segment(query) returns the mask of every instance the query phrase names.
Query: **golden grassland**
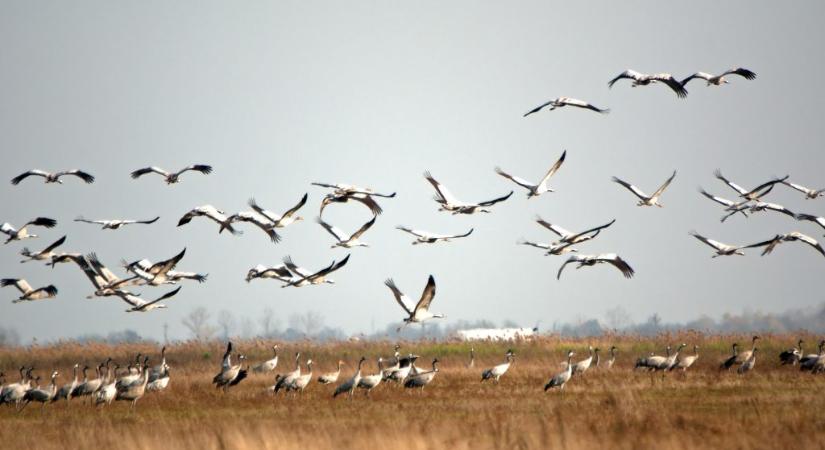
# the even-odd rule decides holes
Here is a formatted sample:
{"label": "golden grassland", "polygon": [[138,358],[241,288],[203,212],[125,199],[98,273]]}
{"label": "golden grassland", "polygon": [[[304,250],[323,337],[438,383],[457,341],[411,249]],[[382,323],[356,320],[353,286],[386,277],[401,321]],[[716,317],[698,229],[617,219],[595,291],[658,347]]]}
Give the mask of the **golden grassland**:
{"label": "golden grassland", "polygon": [[[781,335],[763,336],[754,373],[718,372],[718,363],[727,356],[733,340],[748,348],[751,336],[710,336],[694,333],[646,338],[626,336],[574,341],[552,337],[517,343],[476,343],[476,368],[466,368],[470,343],[446,342],[402,343],[402,351],[421,355],[420,368],[436,355],[442,362],[438,376],[423,392],[413,392],[394,385],[380,385],[368,399],[361,392],[352,400],[331,397],[332,387],[312,383],[302,395],[276,396],[266,392],[275,375],[252,375],[226,394],[211,387],[211,378],[219,370],[223,342],[173,344],[168,351],[171,379],[168,391],[148,394],[132,412],[124,401],[96,410],[81,399],[47,405],[44,414],[36,404],[16,414],[12,408],[0,407],[0,441],[3,449],[29,448],[46,449],[81,448],[153,449],[410,448],[562,448],[566,449],[639,448],[674,449],[701,448],[739,449],[752,448],[825,448],[825,378],[778,364],[777,354],[795,343],[798,336]],[[0,367],[15,378],[18,365],[34,364],[42,377],[54,367],[61,372],[60,384],[69,381],[74,362],[93,365],[111,356],[123,364],[138,352],[151,354],[158,364],[159,348],[147,344],[119,345],[61,343],[42,347],[0,349]],[[331,371],[339,357],[347,362],[341,378],[348,377],[361,354],[371,359],[364,372],[375,373],[375,358],[391,354],[394,342],[282,343],[278,373],[293,369],[293,352],[300,351],[316,363],[315,374]],[[544,382],[559,370],[567,349],[572,348],[584,356],[588,343],[605,349],[614,344],[621,349],[614,370],[594,369],[570,382],[564,393],[543,391]],[[654,351],[662,355],[664,345],[682,343],[701,345],[699,362],[687,373],[651,374],[632,370],[636,357]],[[479,383],[481,370],[503,361],[503,353],[512,346],[518,357],[499,385]],[[238,341],[235,347],[253,362],[271,358],[270,341]],[[811,351],[818,337],[804,336]]]}

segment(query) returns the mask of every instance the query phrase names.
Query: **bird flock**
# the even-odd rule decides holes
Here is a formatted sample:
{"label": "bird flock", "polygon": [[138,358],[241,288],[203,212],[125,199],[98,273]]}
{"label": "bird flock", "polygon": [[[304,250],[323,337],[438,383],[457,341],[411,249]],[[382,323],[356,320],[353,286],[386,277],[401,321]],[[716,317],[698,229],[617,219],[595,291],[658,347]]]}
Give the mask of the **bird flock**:
{"label": "bird flock", "polygon": [[[56,251],[67,243],[66,235],[39,251],[21,249],[22,262],[40,261],[53,268],[60,263],[74,263],[95,288],[88,297],[117,297],[128,305],[126,312],[147,312],[168,307],[164,303],[182,291],[180,286],[149,299],[130,291],[135,288],[177,285],[188,281],[207,282],[208,273],[176,270],[186,254],[186,248],[168,259],[153,263],[146,259],[120,262],[121,276],[102,263],[94,251],[76,252]],[[164,351],[162,365],[149,368],[147,358],[130,363],[125,374],[118,374],[118,366],[111,367],[111,360],[94,368],[98,378],[87,380],[86,373],[91,367],[82,368],[84,382],[78,382],[76,365],[72,386],[56,388],[57,370],[50,374],[51,384],[45,388],[33,388],[37,383],[31,368],[20,367],[20,382],[3,387],[0,402],[22,404],[32,401],[45,403],[54,399],[88,395],[100,398],[136,401],[148,390],[160,390],[159,379],[169,380]],[[396,192],[382,192],[352,184],[316,182],[310,184],[326,190],[314,221],[333,238],[329,246],[356,252],[370,246],[364,239],[384,210],[379,203],[396,197]],[[293,206],[279,214],[261,206],[253,197],[247,203],[251,210],[230,213],[209,204],[194,207],[181,216],[176,227],[185,226],[197,218],[205,218],[218,225],[218,234],[243,235],[242,224],[249,224],[262,231],[272,244],[282,242],[284,229],[304,219],[298,213],[308,202],[308,192]],[[701,189],[700,194],[723,207],[722,223],[734,216],[748,217],[761,211],[775,211],[800,222],[811,222],[825,229],[825,217],[809,214],[798,214],[781,205],[763,200],[778,185],[800,192],[809,201],[825,195],[825,189],[812,189],[790,181],[790,176],[774,177],[747,190],[716,171],[715,177],[735,192],[736,200],[729,200]],[[579,254],[577,247],[592,240],[615,223],[615,219],[579,232],[569,231],[538,216],[535,222],[555,235],[555,241],[545,243],[520,239],[516,244],[539,248],[547,255],[569,255],[557,270],[557,280],[570,263],[579,268],[607,264],[617,269],[628,280],[636,274],[630,263],[616,253]],[[438,374],[438,358],[433,359],[429,371],[415,368],[416,355],[401,356],[396,350],[394,357],[377,360],[378,371],[370,376],[362,374],[366,358],[359,360],[354,375],[337,386],[335,395],[353,395],[356,389],[365,388],[367,394],[385,380],[401,382],[407,387],[424,388]],[[345,267],[352,253],[313,270],[298,266],[288,254],[279,266],[257,265],[247,271],[246,280],[279,280],[283,289],[335,283],[329,276]],[[622,80],[630,80],[631,87],[665,85],[680,98],[688,97],[686,86],[694,79],[706,80],[706,86],[723,86],[733,76],[753,81],[757,74],[740,66],[715,75],[699,71],[681,80],[668,73],[646,74],[628,69],[607,82],[609,87]],[[454,215],[490,214],[494,206],[511,198],[515,191],[491,193],[486,201],[462,201],[428,170],[423,176],[433,189],[437,210]],[[763,248],[762,255],[767,255],[784,242],[803,242],[825,256],[825,251],[816,239],[795,230],[749,245],[727,245],[691,230],[690,235],[715,250],[712,257],[742,255],[748,248]],[[398,331],[408,325],[446,316],[429,311],[436,293],[436,278],[430,274],[420,298],[415,303],[389,278],[384,282],[405,315]],[[361,204],[371,215],[356,231],[343,231],[323,218],[325,209],[332,204]],[[525,190],[528,201],[554,191],[549,182],[564,165],[567,155],[566,149],[538,182],[532,182],[495,167],[493,172]],[[649,355],[638,359],[635,367],[657,371],[689,368],[698,357],[696,345],[693,355],[681,356],[685,343],[674,350],[668,346],[665,356]],[[220,371],[213,379],[214,385],[225,390],[240,383],[249,374],[242,354],[233,360],[234,348],[228,343]],[[25,279],[9,277],[0,279],[0,287],[14,286],[21,294],[11,302],[20,303],[56,298],[59,289],[53,284],[35,288]],[[296,355],[294,371],[277,376],[272,391],[304,391],[312,379],[312,360],[305,361],[306,372],[302,372],[300,353]],[[565,370],[551,377],[544,389],[562,388],[575,375],[585,373],[594,361],[599,366],[599,350],[590,348],[588,358],[573,364],[574,351],[568,352]],[[651,194],[617,176],[611,180],[636,196],[638,206],[663,208],[662,198],[677,176],[676,170]],[[78,169],[49,172],[37,169],[25,171],[10,180],[15,187],[30,177],[40,177],[48,184],[62,184],[70,176],[92,185],[96,177]],[[38,238],[28,230],[57,228],[57,220],[38,216],[18,227],[4,222],[0,229],[6,236],[5,244]],[[151,174],[159,175],[170,186],[181,182],[186,173],[212,175],[212,165],[194,164],[173,172],[154,166],[133,170],[130,175],[135,180]],[[474,228],[452,234],[433,233],[398,224],[397,229],[414,237],[413,246],[471,238]],[[558,97],[529,110],[524,117],[569,106],[606,114],[611,111],[571,97]],[[104,230],[118,230],[128,225],[158,226],[159,217],[141,220],[127,219],[89,220],[80,215],[74,221],[98,225]],[[734,344],[733,355],[722,366],[728,369],[738,364],[740,373],[753,370],[756,356],[755,337],[752,349],[740,353]],[[816,372],[822,371],[822,344],[818,355],[802,355],[801,344],[784,357]],[[507,351],[504,362],[483,372],[482,379],[497,383],[514,361],[515,352]],[[277,346],[274,357],[251,368],[254,372],[273,372],[278,365]],[[339,360],[336,371],[317,377],[320,384],[336,384],[344,362]],[[612,347],[606,367],[614,364],[616,348]]]}
{"label": "bird flock", "polygon": [[[268,377],[275,373],[274,383],[265,390],[272,395],[300,395],[313,383],[335,387],[329,392],[333,398],[345,396],[351,399],[361,390],[368,399],[372,391],[382,385],[396,386],[421,392],[432,383],[439,372],[439,358],[433,358],[427,367],[420,368],[415,364],[421,357],[413,353],[401,354],[401,345],[395,344],[393,356],[376,358],[376,371],[365,369],[367,358],[363,356],[355,363],[351,376],[342,376],[342,367],[348,363],[339,358],[334,371],[317,374],[313,372],[314,361],[310,358],[302,363],[302,352],[294,353],[294,369],[279,373],[279,345],[272,345],[273,357],[253,364],[229,341],[223,355],[219,371],[212,378],[213,386],[225,393],[252,375]],[[152,366],[148,355],[138,354],[123,366],[108,358],[96,365],[73,364],[71,381],[58,386],[59,370],[51,370],[47,387],[41,385],[41,377],[34,374],[34,366],[20,366],[18,382],[7,382],[5,372],[0,372],[0,403],[13,407],[19,412],[32,402],[41,403],[41,413],[47,404],[63,400],[69,403],[72,399],[86,397],[90,406],[105,407],[115,401],[127,401],[133,410],[138,401],[148,393],[162,391],[170,387],[170,367],[167,361],[167,349],[164,345],[160,353],[160,364]],[[594,370],[612,370],[616,368],[618,347],[610,346],[607,358],[602,359],[599,348],[588,346],[586,358],[574,362],[575,350],[567,350],[565,360],[560,362],[562,370],[551,375],[544,385],[544,391],[556,389],[561,392],[570,381]],[[664,356],[652,353],[637,358],[631,370],[640,372],[661,373],[663,380],[667,372],[681,372],[685,377],[700,357],[698,345],[692,345],[692,352],[685,352],[686,342],[674,347],[666,345]],[[825,372],[825,339],[819,342],[817,353],[804,354],[803,343],[801,338],[796,345],[778,354],[780,365],[799,366],[800,371],[816,374]],[[753,336],[750,349],[741,350],[738,342],[731,345],[731,355],[719,363],[719,373],[734,370],[741,376],[755,370],[760,336]],[[480,370],[480,382],[498,384],[513,365],[517,354],[512,348],[505,351],[502,363]],[[475,371],[475,348],[471,346],[466,370]],[[94,370],[94,377],[89,377],[89,370]]]}

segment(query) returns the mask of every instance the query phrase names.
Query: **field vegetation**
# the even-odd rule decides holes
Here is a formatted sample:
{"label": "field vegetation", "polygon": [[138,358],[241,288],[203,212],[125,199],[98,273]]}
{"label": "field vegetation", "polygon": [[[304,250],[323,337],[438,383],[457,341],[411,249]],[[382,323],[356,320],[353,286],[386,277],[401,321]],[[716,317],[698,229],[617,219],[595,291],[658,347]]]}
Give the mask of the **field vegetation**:
{"label": "field vegetation", "polygon": [[[677,449],[702,448],[738,449],[753,448],[825,448],[825,376],[802,373],[796,367],[780,366],[777,353],[794,345],[801,336],[808,344],[806,353],[814,353],[817,336],[763,335],[755,370],[745,375],[718,371],[719,362],[729,355],[731,342],[750,348],[750,335],[710,336],[694,332],[654,337],[608,336],[590,340],[569,340],[553,336],[517,343],[401,342],[401,352],[421,355],[418,367],[427,367],[434,356],[442,361],[439,374],[423,392],[408,390],[396,385],[381,385],[366,399],[361,391],[353,400],[332,397],[333,387],[312,383],[302,395],[275,396],[266,389],[273,384],[274,374],[253,375],[225,393],[212,387],[211,378],[219,369],[224,342],[188,342],[169,345],[170,385],[166,391],[147,394],[131,412],[127,401],[96,409],[85,398],[48,404],[43,414],[35,404],[16,414],[13,408],[0,407],[0,441],[5,449],[23,448],[195,449],[389,448],[402,449],[444,448]],[[16,381],[16,367],[32,364],[44,379],[54,367],[62,373],[58,384],[69,382],[73,363],[95,365],[110,356],[123,365],[139,352],[151,355],[158,364],[160,348],[151,344],[102,345],[66,342],[45,346],[0,348],[0,370],[7,372],[7,381]],[[394,342],[340,342],[336,343],[279,342],[281,359],[275,373],[293,370],[295,350],[316,362],[315,373],[332,371],[339,357],[347,362],[341,378],[349,377],[359,356],[370,358],[364,372],[375,373],[377,356],[391,356]],[[549,376],[560,371],[568,348],[579,352],[575,359],[585,358],[588,344],[605,350],[614,344],[620,349],[614,369],[592,368],[582,377],[574,377],[563,393],[542,391]],[[665,344],[699,344],[700,360],[686,373],[654,374],[632,370],[637,357],[653,352],[663,355]],[[501,362],[508,347],[516,352],[516,360],[499,385],[480,383],[481,370]],[[272,340],[235,341],[236,348],[254,363],[271,357]],[[471,345],[476,351],[476,367],[467,369]]]}

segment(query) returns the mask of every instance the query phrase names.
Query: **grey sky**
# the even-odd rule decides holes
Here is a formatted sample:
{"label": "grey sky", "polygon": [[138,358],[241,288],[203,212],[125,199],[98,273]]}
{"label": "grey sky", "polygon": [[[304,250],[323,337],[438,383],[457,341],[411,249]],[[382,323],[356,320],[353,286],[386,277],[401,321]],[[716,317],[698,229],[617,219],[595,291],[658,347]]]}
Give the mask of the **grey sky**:
{"label": "grey sky", "polygon": [[[431,273],[439,285],[433,309],[449,319],[512,319],[525,324],[603,315],[611,306],[622,305],[638,320],[657,311],[667,322],[751,308],[776,311],[820,302],[825,261],[808,247],[787,244],[768,257],[709,259],[712,251],[686,234],[691,228],[727,243],[750,243],[796,229],[821,238],[820,228],[769,212],[720,224],[721,208],[697,194],[697,186],[731,199],[733,192],[712,177],[715,168],[746,187],[787,172],[796,181],[816,188],[825,187],[821,90],[814,86],[823,68],[823,2],[795,2],[780,9],[767,2],[690,2],[679,5],[644,2],[243,2],[3,2],[0,23],[0,129],[2,220],[17,225],[39,215],[58,218],[59,228],[40,232],[43,238],[0,248],[0,276],[24,277],[34,285],[57,284],[61,294],[54,300],[12,306],[13,290],[0,289],[0,326],[13,326],[24,337],[52,338],[127,328],[159,338],[164,321],[181,337],[180,319],[197,305],[252,317],[268,306],[280,317],[311,310],[321,311],[329,324],[355,333],[402,317],[383,280],[391,275],[408,295],[417,297]],[[399,194],[381,202],[386,212],[363,238],[373,247],[353,250],[349,266],[334,275],[337,285],[285,290],[272,281],[244,282],[245,271],[258,263],[275,264],[289,254],[301,265],[315,269],[345,255],[311,219],[285,229],[282,244],[270,245],[261,231],[247,226],[243,237],[219,236],[215,224],[198,221],[176,229],[180,215],[205,202],[234,213],[252,196],[269,209],[286,210],[308,191],[311,198],[301,215],[314,220],[323,191],[308,184],[313,181],[353,183]],[[76,267],[17,263],[21,247],[40,248],[67,233],[66,251],[96,251],[106,265],[116,266],[121,258],[160,260],[188,248],[180,269],[210,273],[204,285],[187,284],[166,310],[129,315],[119,300],[85,300],[91,286]],[[535,214],[574,230],[618,219],[613,227],[579,248],[583,253],[618,252],[638,271],[630,282],[609,267],[568,271],[560,282],[554,276],[563,260],[514,243],[521,237],[548,242],[548,233],[531,221]],[[492,172],[496,164],[527,179],[538,179],[566,148],[569,158],[551,183],[558,192],[527,201],[522,189],[488,215],[453,217],[439,212],[421,172],[429,170],[461,199],[482,201],[518,188]],[[609,91],[605,83],[625,68],[686,76],[697,70],[719,72],[737,64],[756,71],[759,78],[710,89],[694,81],[684,101],[662,86],[633,89],[622,81]],[[85,168],[98,178],[91,187],[72,179],[59,187],[31,179],[14,188],[7,180],[26,169]],[[181,184],[168,188],[159,178],[129,179],[129,171],[148,165],[175,168],[203,162],[215,166],[213,175],[187,174]],[[676,168],[679,174],[662,200],[666,208],[637,208],[631,194],[609,180],[613,174],[653,191]],[[393,228],[399,223],[446,234],[476,227],[473,237],[446,245],[411,247],[409,237]],[[568,108],[521,118],[522,113],[544,101],[565,94],[613,109],[608,116]],[[111,232],[71,221],[80,214],[90,218],[162,218],[158,223]],[[324,218],[349,232],[370,218],[362,206],[331,206]],[[779,187],[769,198],[798,211],[825,215],[825,200],[804,201],[801,194]],[[143,289],[146,298],[165,290]]]}

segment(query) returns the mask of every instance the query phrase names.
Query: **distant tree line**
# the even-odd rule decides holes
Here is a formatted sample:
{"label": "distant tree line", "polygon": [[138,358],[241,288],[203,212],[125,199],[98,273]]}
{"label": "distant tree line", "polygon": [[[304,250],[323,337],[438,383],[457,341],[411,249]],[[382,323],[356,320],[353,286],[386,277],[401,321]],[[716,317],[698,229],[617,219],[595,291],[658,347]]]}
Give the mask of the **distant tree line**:
{"label": "distant tree line", "polygon": [[[237,318],[231,311],[221,310],[214,316],[204,307],[196,307],[180,322],[188,333],[185,338],[205,341],[212,340],[263,338],[290,341],[309,339],[319,341],[345,340],[352,337],[369,340],[380,339],[402,339],[406,340],[443,339],[454,336],[457,330],[476,328],[494,328],[533,327],[537,324],[518,324],[508,319],[498,324],[488,320],[441,322],[434,321],[422,326],[418,324],[409,325],[396,332],[402,323],[389,323],[382,329],[350,336],[339,328],[327,326],[321,313],[314,311],[287,316],[286,326],[269,307],[263,311],[255,321],[249,318]],[[802,330],[825,334],[825,303],[816,306],[794,309],[779,313],[765,313],[748,309],[739,315],[727,313],[717,320],[705,315],[684,323],[666,323],[655,313],[642,322],[636,323],[622,306],[609,309],[602,318],[583,318],[570,322],[556,322],[546,329],[539,329],[540,334],[549,332],[563,336],[576,337],[599,336],[608,333],[624,333],[651,336],[664,332],[690,329],[710,333],[770,332],[781,333]],[[135,331],[127,329],[106,334],[85,334],[74,338],[80,342],[103,342],[112,344],[145,341],[168,341],[165,324],[163,338],[144,338]],[[0,327],[0,347],[21,345],[19,334],[12,327]]]}

